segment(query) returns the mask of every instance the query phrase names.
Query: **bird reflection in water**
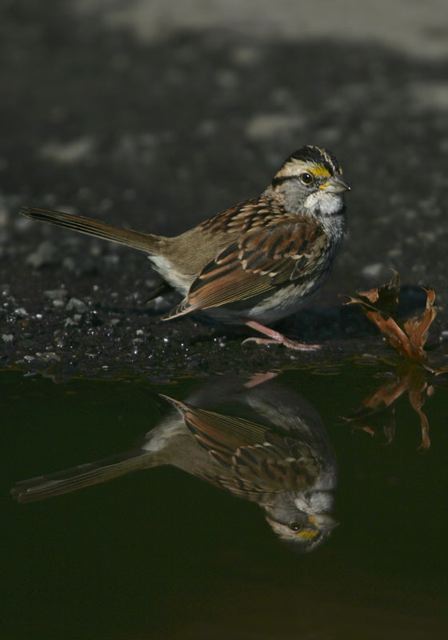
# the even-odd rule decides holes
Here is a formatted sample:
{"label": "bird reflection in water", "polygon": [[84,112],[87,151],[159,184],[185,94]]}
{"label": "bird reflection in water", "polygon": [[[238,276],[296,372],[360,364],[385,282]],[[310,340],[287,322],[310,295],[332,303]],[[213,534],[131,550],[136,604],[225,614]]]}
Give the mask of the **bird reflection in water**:
{"label": "bird reflection in water", "polygon": [[332,515],[337,478],[335,457],[325,428],[316,410],[298,393],[280,384],[273,373],[256,374],[249,380],[219,378],[205,385],[184,401],[164,395],[172,410],[147,434],[140,446],[115,457],[79,466],[47,476],[42,476],[17,483],[11,493],[20,503],[45,499],[107,481],[132,471],[167,465],[171,465],[244,499],[256,503],[264,510],[267,522],[280,539],[293,543],[296,550],[307,551],[314,549],[327,539],[336,524]]}

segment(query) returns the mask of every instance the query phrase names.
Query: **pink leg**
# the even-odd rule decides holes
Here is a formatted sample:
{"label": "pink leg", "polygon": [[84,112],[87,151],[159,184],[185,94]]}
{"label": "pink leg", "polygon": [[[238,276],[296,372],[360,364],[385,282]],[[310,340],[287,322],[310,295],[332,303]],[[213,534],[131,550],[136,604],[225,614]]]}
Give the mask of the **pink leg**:
{"label": "pink leg", "polygon": [[279,373],[275,372],[268,371],[263,373],[255,373],[244,385],[245,388],[250,389],[254,388],[259,385],[264,383],[277,377]]}
{"label": "pink leg", "polygon": [[303,351],[314,351],[320,349],[322,345],[302,343],[289,339],[279,332],[269,328],[256,321],[249,320],[244,324],[264,335],[268,336],[268,338],[250,337],[243,341],[243,344],[250,342],[267,345],[272,344],[281,344],[286,347],[294,350]]}

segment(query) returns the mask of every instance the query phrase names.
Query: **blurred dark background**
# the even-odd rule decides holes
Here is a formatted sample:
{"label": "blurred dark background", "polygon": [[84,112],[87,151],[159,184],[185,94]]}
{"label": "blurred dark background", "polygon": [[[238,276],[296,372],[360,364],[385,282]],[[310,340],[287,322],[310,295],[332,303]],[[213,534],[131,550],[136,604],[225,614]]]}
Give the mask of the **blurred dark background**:
{"label": "blurred dark background", "polygon": [[[316,308],[341,305],[341,296],[386,281],[395,267],[409,286],[434,285],[442,305],[447,299],[446,252],[448,228],[445,210],[447,198],[448,6],[444,0],[387,2],[268,1],[48,0],[44,3],[21,0],[2,0],[0,7],[0,288],[2,299],[0,326],[6,362],[60,348],[67,326],[74,337],[81,322],[108,328],[98,338],[120,340],[120,327],[137,331],[151,322],[140,313],[155,281],[142,255],[26,221],[16,214],[21,205],[48,206],[73,211],[143,230],[174,234],[238,201],[259,194],[288,153],[307,142],[327,146],[339,157],[353,189],[348,202],[349,234],[331,279],[311,303]],[[179,331],[179,323],[154,330],[162,337]],[[72,296],[84,304],[66,308]],[[194,323],[183,319],[183,335]],[[96,315],[94,323],[84,307]]]}

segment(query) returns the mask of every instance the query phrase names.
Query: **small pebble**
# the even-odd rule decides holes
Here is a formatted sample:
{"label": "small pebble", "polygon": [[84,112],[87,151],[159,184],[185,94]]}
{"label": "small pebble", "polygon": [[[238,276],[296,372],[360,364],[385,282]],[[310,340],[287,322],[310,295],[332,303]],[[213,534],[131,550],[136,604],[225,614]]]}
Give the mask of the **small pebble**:
{"label": "small pebble", "polygon": [[69,271],[74,272],[76,268],[76,263],[73,257],[69,256],[66,256],[63,260],[63,267],[67,269]]}
{"label": "small pebble", "polygon": [[75,311],[80,314],[85,313],[88,309],[87,305],[81,300],[76,298],[70,298],[66,306],[66,310],[69,311]]}
{"label": "small pebble", "polygon": [[40,268],[47,265],[54,264],[56,261],[56,249],[53,243],[47,240],[39,244],[36,250],[26,258],[26,264],[27,264],[35,268]]}
{"label": "small pebble", "polygon": [[372,263],[374,264],[366,265],[361,271],[362,275],[369,278],[375,278],[379,276],[384,268],[384,265],[381,263]]}
{"label": "small pebble", "polygon": [[56,353],[52,352],[46,352],[44,353],[36,352],[35,356],[39,359],[41,359],[47,361],[60,361],[60,358]]}
{"label": "small pebble", "polygon": [[59,288],[61,289],[49,290],[44,291],[44,295],[48,298],[53,301],[60,301],[64,300],[67,296],[68,294],[67,290],[64,288]]}

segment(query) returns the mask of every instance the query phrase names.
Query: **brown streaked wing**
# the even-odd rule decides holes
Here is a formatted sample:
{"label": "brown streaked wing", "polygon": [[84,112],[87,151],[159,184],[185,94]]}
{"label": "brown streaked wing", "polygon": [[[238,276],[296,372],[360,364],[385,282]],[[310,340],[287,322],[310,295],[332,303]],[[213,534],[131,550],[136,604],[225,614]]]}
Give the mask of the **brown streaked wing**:
{"label": "brown streaked wing", "polygon": [[316,252],[316,248],[319,243],[325,244],[325,237],[320,226],[310,220],[292,221],[292,217],[288,217],[287,222],[280,224],[276,222],[272,227],[255,229],[246,234],[237,242],[233,242],[212,261],[207,264],[191,286],[185,301],[181,308],[180,313],[220,306],[249,299],[272,290],[278,286],[297,279],[310,272],[316,267],[320,252]]}
{"label": "brown streaked wing", "polygon": [[229,453],[233,452],[239,447],[245,445],[253,445],[264,441],[269,428],[246,419],[225,415],[193,406],[166,395],[160,395],[172,404],[183,416],[188,426],[200,443],[207,449],[225,450]]}
{"label": "brown streaked wing", "polygon": [[290,437],[277,434],[270,428],[240,417],[225,415],[195,407],[171,398],[163,396],[181,411],[187,425],[200,445],[205,448],[215,460],[230,472],[219,477],[219,484],[235,494],[254,498],[261,493],[298,489],[306,486],[319,471],[319,463],[314,458],[305,444]]}
{"label": "brown streaked wing", "polygon": [[229,233],[238,232],[243,233],[254,228],[264,228],[270,225],[274,218],[278,219],[285,216],[285,212],[284,207],[264,196],[255,199],[244,201],[202,222],[199,226],[205,231]]}

